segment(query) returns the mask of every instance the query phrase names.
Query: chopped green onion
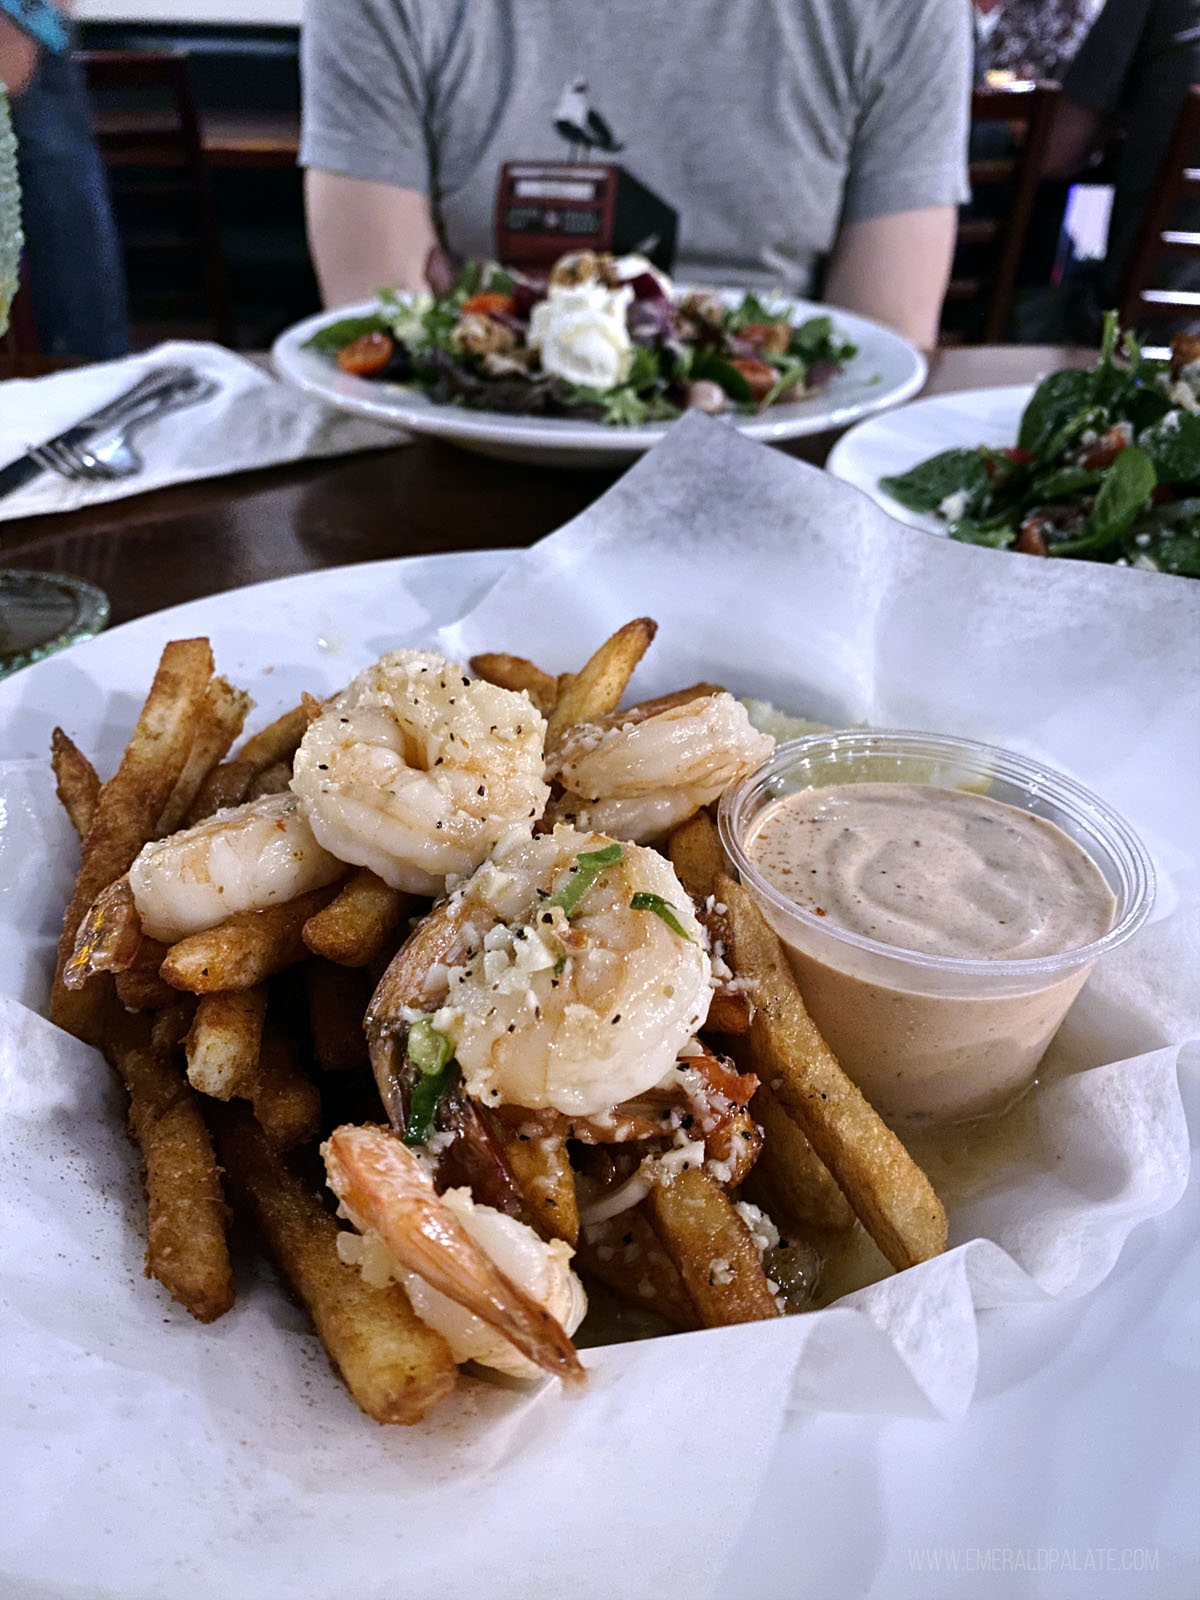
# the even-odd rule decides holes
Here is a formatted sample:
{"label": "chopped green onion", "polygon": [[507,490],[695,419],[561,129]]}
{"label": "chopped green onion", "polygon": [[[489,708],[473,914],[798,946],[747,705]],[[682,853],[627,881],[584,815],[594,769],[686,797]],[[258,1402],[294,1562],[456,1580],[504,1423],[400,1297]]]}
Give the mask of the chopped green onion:
{"label": "chopped green onion", "polygon": [[449,1038],[434,1027],[429,1019],[421,1019],[411,1026],[407,1040],[406,1053],[409,1060],[424,1074],[431,1075],[440,1072],[453,1055],[453,1044]]}
{"label": "chopped green onion", "polygon": [[421,1146],[428,1142],[439,1102],[457,1074],[458,1064],[453,1058],[453,1042],[426,1018],[411,1025],[406,1048],[407,1059],[418,1069],[420,1075],[412,1089],[404,1129],[404,1142],[410,1146]]}
{"label": "chopped green onion", "polygon": [[662,897],[652,892],[636,892],[630,902],[630,908],[636,910],[649,910],[658,916],[668,927],[674,933],[688,942],[695,942],[680,923],[674,906]]}
{"label": "chopped green onion", "polygon": [[580,854],[571,868],[568,878],[562,887],[544,903],[547,908],[560,907],[568,918],[572,916],[601,871],[621,860],[624,852],[620,844],[614,843],[599,850]]}
{"label": "chopped green onion", "polygon": [[414,1086],[409,1101],[403,1136],[404,1143],[411,1147],[423,1146],[429,1141],[439,1104],[443,1096],[456,1080],[459,1070],[457,1061],[451,1059],[436,1073],[423,1073]]}

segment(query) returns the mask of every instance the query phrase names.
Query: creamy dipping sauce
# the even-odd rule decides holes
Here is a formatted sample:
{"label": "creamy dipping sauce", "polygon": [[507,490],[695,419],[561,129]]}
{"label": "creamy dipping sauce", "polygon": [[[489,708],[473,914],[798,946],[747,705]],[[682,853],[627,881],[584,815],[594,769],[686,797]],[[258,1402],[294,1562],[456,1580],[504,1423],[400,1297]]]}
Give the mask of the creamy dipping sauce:
{"label": "creamy dipping sauce", "polygon": [[[982,794],[921,784],[864,782],[809,789],[773,801],[755,818],[743,843],[749,861],[782,896],[827,923],[827,931],[763,905],[783,939],[809,1010],[844,1066],[881,1113],[902,1126],[965,1118],[1003,1109],[1027,1086],[1055,1029],[1090,971],[1089,962],[1039,978],[1013,977],[1002,964],[1078,950],[1103,936],[1115,922],[1116,902],[1101,872],[1084,850],[1051,822]],[[995,975],[948,973],[922,959],[932,956],[998,963]],[[862,948],[837,937],[839,929],[891,948],[895,955]]]}

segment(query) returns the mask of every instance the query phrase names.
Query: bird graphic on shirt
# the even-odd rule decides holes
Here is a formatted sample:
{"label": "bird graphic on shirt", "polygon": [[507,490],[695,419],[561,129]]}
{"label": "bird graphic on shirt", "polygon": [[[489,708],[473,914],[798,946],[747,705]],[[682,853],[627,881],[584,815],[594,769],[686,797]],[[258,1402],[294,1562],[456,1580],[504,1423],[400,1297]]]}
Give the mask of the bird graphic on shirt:
{"label": "bird graphic on shirt", "polygon": [[616,139],[608,123],[587,101],[587,80],[577,79],[568,82],[565,86],[554,114],[554,127],[567,142],[571,159],[582,157],[586,151],[601,150],[614,154],[625,147]]}

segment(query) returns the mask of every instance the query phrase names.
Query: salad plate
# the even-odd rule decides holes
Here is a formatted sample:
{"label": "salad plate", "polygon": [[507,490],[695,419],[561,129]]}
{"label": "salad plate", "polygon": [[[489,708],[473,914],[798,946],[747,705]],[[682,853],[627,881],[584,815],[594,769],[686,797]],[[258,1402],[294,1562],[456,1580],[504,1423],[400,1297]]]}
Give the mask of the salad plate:
{"label": "salad plate", "polygon": [[[415,385],[356,375],[339,369],[334,359],[311,342],[341,322],[376,315],[379,302],[369,301],[316,314],[283,332],[271,353],[281,378],[343,410],[415,433],[443,438],[475,452],[510,460],[566,466],[624,465],[656,444],[670,427],[672,419],[617,424],[573,417],[511,414],[438,401]],[[727,412],[731,425],[750,438],[774,444],[842,427],[915,395],[925,382],[928,367],[922,354],[901,335],[865,317],[837,309],[831,313],[836,337],[853,345],[857,351],[820,391],[755,412]],[[798,325],[810,317],[825,316],[827,308],[802,300],[772,295],[771,310]],[[716,290],[725,306],[735,306],[745,298],[741,290]]]}
{"label": "salad plate", "polygon": [[917,400],[880,416],[862,420],[839,439],[828,457],[825,470],[869,495],[888,515],[908,526],[944,537],[948,532],[947,522],[933,513],[911,510],[880,487],[881,479],[900,475],[936,453],[954,448],[973,449],[984,442],[1001,447],[1015,444],[1023,411],[1033,392],[1033,385],[1012,385],[954,392]]}

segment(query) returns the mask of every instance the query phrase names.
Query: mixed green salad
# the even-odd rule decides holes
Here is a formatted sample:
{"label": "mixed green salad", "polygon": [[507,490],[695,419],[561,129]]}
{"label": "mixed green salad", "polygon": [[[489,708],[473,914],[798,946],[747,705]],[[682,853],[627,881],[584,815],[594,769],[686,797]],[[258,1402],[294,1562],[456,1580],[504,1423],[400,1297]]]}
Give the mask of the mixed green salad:
{"label": "mixed green salad", "polygon": [[1131,334],[1119,341],[1115,312],[1106,316],[1100,360],[1093,370],[1058,370],[1039,382],[1023,413],[1014,447],[952,448],[880,483],[880,488],[908,509],[941,517],[954,539],[1031,554],[1112,562],[1189,577],[1200,577],[1200,338],[1176,338],[1169,363],[1146,359]]}
{"label": "mixed green salad", "polygon": [[663,273],[639,256],[617,257],[582,251],[560,258],[543,283],[485,262],[469,262],[443,294],[405,295],[380,290],[375,311],[326,324],[307,343],[350,374],[417,386],[438,402],[507,413],[569,417],[621,426],[672,419],[691,406],[713,413],[757,411],[819,392],[857,351],[838,335],[830,317],[821,314],[794,325],[787,310],[749,292],[734,306],[707,290],[679,294]]}

